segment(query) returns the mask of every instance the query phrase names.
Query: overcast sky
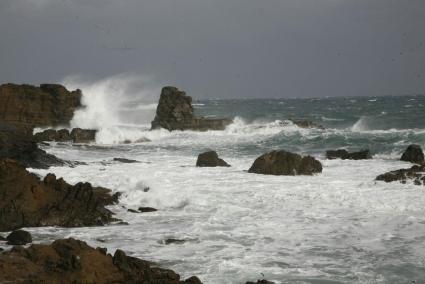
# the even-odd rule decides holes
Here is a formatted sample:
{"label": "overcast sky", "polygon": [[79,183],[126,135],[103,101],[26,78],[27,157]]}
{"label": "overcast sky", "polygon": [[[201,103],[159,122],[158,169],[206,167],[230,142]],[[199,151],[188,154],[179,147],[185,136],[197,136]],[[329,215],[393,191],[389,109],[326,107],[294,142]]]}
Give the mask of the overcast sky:
{"label": "overcast sky", "polygon": [[425,0],[151,0],[0,0],[0,83],[10,82],[23,83],[61,82],[66,76],[79,75],[91,81],[125,73],[134,76],[150,76],[159,84],[175,85],[195,97],[293,97],[425,94]]}

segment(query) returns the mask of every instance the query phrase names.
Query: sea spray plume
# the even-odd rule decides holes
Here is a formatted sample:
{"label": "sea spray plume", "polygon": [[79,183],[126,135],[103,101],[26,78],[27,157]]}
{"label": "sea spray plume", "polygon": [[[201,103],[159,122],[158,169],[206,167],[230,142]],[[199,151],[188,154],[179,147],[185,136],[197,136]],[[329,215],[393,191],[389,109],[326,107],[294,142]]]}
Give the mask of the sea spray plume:
{"label": "sea spray plume", "polygon": [[128,140],[133,141],[141,138],[141,128],[147,125],[155,115],[156,102],[160,89],[151,77],[131,75],[118,75],[91,82],[90,82],[79,76],[73,76],[67,77],[62,81],[65,86],[80,88],[83,92],[82,103],[85,107],[75,112],[74,116],[71,122],[71,127],[78,127],[88,129],[95,129],[99,130],[95,140],[99,143],[108,144],[119,143]]}
{"label": "sea spray plume", "polygon": [[351,128],[351,130],[356,132],[365,131],[369,130],[367,122],[367,116],[361,116],[358,120]]}

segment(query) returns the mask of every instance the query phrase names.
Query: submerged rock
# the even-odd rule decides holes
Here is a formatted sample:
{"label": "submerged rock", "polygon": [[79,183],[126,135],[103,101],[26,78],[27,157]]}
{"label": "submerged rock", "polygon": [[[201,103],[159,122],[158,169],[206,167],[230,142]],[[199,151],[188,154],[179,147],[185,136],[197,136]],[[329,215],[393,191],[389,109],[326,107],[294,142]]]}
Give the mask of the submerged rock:
{"label": "submerged rock", "polygon": [[271,175],[311,175],[315,173],[322,173],[322,166],[320,162],[314,158],[310,156],[303,156],[293,153],[282,150],[279,151],[274,151],[265,154],[256,159],[251,167],[248,172],[253,173]]}
{"label": "submerged rock", "polygon": [[202,284],[200,280],[196,277],[192,277],[185,281],[180,279],[180,276],[172,270],[155,267],[152,267],[150,262],[136,258],[128,256],[121,250],[117,249],[113,257],[107,253],[106,248],[94,248],[89,246],[84,242],[70,238],[54,241],[51,245],[33,244],[30,248],[15,247],[10,251],[0,254],[0,283],[14,283],[18,282],[23,283],[143,283],[176,284],[186,283],[197,284]]}
{"label": "submerged rock", "polygon": [[153,212],[158,211],[157,209],[150,207],[140,207],[138,208],[139,212],[144,213]]}
{"label": "submerged rock", "polygon": [[244,284],[276,284],[273,282],[269,281],[262,279],[264,280],[257,280],[257,282],[251,282],[249,281]]}
{"label": "submerged rock", "polygon": [[44,151],[38,148],[37,143],[33,139],[32,135],[19,129],[12,125],[0,123],[0,159],[8,158],[16,160],[26,167],[37,168],[47,168],[51,166],[59,166],[65,163],[61,160],[52,155],[48,154]]}
{"label": "submerged rock", "polygon": [[169,86],[162,89],[160,98],[155,117],[152,123],[152,129],[164,128],[170,131],[177,130],[195,130],[199,131],[214,130],[224,130],[226,126],[232,123],[232,119],[211,119],[195,116],[192,105],[192,97],[187,96],[185,92],[181,91],[174,87]]}
{"label": "submerged rock", "polygon": [[326,158],[329,159],[341,159],[345,160],[346,159],[357,160],[368,159],[372,159],[372,156],[369,150],[362,150],[357,152],[353,152],[349,153],[346,149],[341,149],[337,150],[330,150],[326,151]]}
{"label": "submerged rock", "polygon": [[425,164],[423,165],[415,165],[410,168],[406,169],[401,169],[393,171],[388,172],[380,175],[375,180],[389,182],[398,181],[402,183],[406,183],[407,180],[413,180],[414,184],[417,185],[425,185]]}
{"label": "submerged rock", "polygon": [[32,242],[32,237],[30,233],[26,231],[22,230],[16,230],[9,234],[6,239],[7,239],[7,244],[12,245],[25,245]]}
{"label": "submerged rock", "polygon": [[323,126],[312,121],[308,120],[296,120],[290,119],[291,122],[301,128],[311,128],[326,129]]}
{"label": "submerged rock", "polygon": [[405,152],[402,155],[401,160],[404,161],[420,164],[424,162],[424,154],[421,147],[419,145],[411,144],[413,145],[409,145]]}
{"label": "submerged rock", "polygon": [[139,161],[130,159],[122,158],[113,158],[113,161],[123,163],[139,163]]}
{"label": "submerged rock", "polygon": [[199,154],[198,156],[196,164],[197,167],[230,167],[230,165],[223,160],[224,159],[219,158],[217,153],[214,151],[209,151]]}
{"label": "submerged rock", "polygon": [[63,86],[56,84],[43,84],[38,87],[28,85],[4,84],[0,86],[0,122],[9,123],[20,129],[30,133],[34,127],[44,127],[67,126],[72,118],[75,110],[81,106],[81,99],[82,95],[81,90],[69,91]]}
{"label": "submerged rock", "polygon": [[48,174],[41,182],[36,175],[29,173],[22,165],[11,159],[0,160],[0,231],[8,231],[24,227],[53,226],[73,227],[103,225],[118,220],[112,217],[113,213],[104,207],[118,201],[118,194],[111,195],[111,190],[101,187],[92,187],[90,183],[79,183],[73,186],[65,182],[62,178],[58,179],[52,174]]}

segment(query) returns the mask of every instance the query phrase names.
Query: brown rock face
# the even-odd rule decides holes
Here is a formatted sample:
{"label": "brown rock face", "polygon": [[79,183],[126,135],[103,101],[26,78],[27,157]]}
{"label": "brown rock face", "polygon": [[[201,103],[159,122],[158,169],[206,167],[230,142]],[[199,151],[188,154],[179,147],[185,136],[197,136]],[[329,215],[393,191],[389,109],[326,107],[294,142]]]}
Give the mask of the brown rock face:
{"label": "brown rock face", "polygon": [[265,154],[256,159],[251,167],[248,172],[253,173],[271,175],[311,175],[315,173],[322,173],[322,167],[321,163],[314,158],[310,156],[303,156],[296,154],[281,150],[279,151],[274,151]]}
{"label": "brown rock face", "polygon": [[209,119],[201,117],[195,117],[193,111],[191,96],[187,96],[185,92],[181,91],[174,87],[164,87],[162,90],[159,102],[154,120],[152,122],[152,129],[164,128],[170,130],[195,130],[199,131],[216,130],[224,130],[226,126],[232,123],[232,119]]}
{"label": "brown rock face", "polygon": [[56,179],[55,175],[51,174],[47,175],[42,182],[36,175],[30,173],[22,166],[15,161],[6,159],[0,161],[0,231],[10,231],[21,227],[52,226],[74,227],[85,226],[102,225],[117,220],[112,217],[112,212],[105,208],[104,206],[117,202],[118,195],[111,195],[109,189],[98,187],[93,187],[88,183],[79,183],[73,186],[68,184],[62,179]]}
{"label": "brown rock face", "polygon": [[34,140],[38,142],[49,141],[64,142],[68,142],[72,141],[74,143],[87,143],[94,142],[97,130],[87,129],[75,128],[70,131],[66,129],[55,130],[53,129],[48,129],[44,131],[34,134]]}
{"label": "brown rock face", "polygon": [[219,158],[217,153],[214,151],[207,151],[209,152],[202,153],[198,156],[196,164],[197,167],[230,167],[230,165],[223,160],[224,159]]}
{"label": "brown rock face", "polygon": [[146,283],[169,284],[179,284],[183,283],[202,284],[198,278],[192,277],[184,281],[180,280],[180,276],[171,270],[154,267],[147,261],[132,257],[127,256],[123,251],[117,250],[113,256],[107,253],[106,249],[90,247],[84,242],[70,238],[56,241],[49,245],[45,245],[33,244],[30,248],[15,247],[10,251],[0,254],[0,283],[42,283]]}
{"label": "brown rock face", "polygon": [[27,85],[5,84],[0,86],[0,122],[5,122],[16,126],[16,127],[30,131],[35,127],[43,127],[64,125],[68,125],[73,116],[76,109],[81,106],[80,102],[82,94],[80,90],[70,92],[63,86],[56,84],[43,84],[38,87]]}
{"label": "brown rock face", "polygon": [[14,126],[6,124],[0,122],[0,159],[8,158],[16,160],[26,167],[39,168],[47,168],[54,165],[63,165],[64,162],[52,155],[48,154],[44,151],[38,148],[37,144],[33,139],[32,135],[19,129]]}

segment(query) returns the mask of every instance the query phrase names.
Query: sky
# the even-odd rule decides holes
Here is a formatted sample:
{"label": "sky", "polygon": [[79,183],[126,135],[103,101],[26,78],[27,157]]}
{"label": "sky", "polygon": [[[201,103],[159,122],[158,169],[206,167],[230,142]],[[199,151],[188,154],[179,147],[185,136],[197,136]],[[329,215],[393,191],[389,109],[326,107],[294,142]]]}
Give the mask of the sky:
{"label": "sky", "polygon": [[63,82],[64,78],[75,76],[94,81],[116,76],[150,78],[158,85],[174,85],[196,98],[244,98],[299,97],[425,94],[425,0],[151,0],[0,0],[0,82],[27,83]]}

